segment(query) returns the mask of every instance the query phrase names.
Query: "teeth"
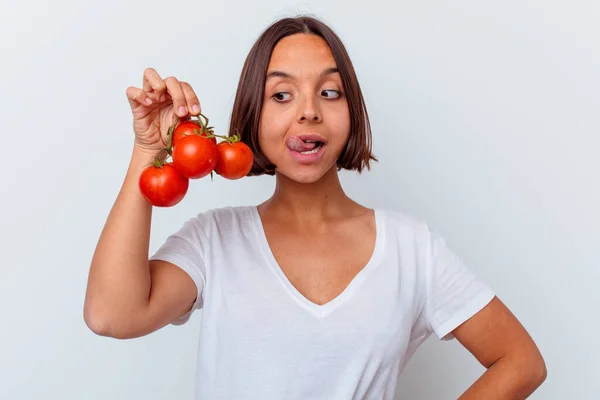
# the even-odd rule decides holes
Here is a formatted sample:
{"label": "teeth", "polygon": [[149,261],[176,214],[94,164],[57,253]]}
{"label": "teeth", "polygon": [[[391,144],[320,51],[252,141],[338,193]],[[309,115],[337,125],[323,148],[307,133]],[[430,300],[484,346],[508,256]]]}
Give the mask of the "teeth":
{"label": "teeth", "polygon": [[319,151],[319,148],[315,148],[315,149],[309,151],[301,152],[301,154],[313,154]]}

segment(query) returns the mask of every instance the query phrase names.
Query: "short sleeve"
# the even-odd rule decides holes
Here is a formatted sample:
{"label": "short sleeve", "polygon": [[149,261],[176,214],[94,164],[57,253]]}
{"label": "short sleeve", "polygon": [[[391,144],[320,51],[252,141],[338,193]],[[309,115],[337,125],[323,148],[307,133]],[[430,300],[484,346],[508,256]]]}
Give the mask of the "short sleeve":
{"label": "short sleeve", "polygon": [[493,299],[495,294],[490,287],[478,278],[448,246],[445,239],[435,232],[430,233],[429,259],[427,271],[427,291],[426,312],[429,324],[439,339],[450,340],[454,338],[451,332],[474,315],[488,304]]}
{"label": "short sleeve", "polygon": [[180,325],[186,323],[189,319],[194,310],[203,308],[203,293],[205,285],[206,271],[204,248],[207,242],[200,219],[197,217],[186,221],[178,231],[170,235],[149,260],[161,260],[169,262],[177,266],[187,273],[194,282],[197,288],[197,296],[193,305],[188,312],[170,323],[174,325]]}

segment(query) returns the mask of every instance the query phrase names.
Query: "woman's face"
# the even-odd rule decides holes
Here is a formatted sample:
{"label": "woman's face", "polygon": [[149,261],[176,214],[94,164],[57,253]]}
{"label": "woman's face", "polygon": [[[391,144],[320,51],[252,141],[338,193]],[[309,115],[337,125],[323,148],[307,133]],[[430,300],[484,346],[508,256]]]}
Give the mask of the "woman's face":
{"label": "woman's face", "polygon": [[317,35],[295,34],[284,38],[275,46],[268,67],[259,132],[259,142],[261,149],[270,162],[277,166],[277,171],[292,180],[303,183],[316,182],[331,169],[336,167],[336,162],[348,139],[350,128],[350,119],[347,101],[333,55],[327,43]]}

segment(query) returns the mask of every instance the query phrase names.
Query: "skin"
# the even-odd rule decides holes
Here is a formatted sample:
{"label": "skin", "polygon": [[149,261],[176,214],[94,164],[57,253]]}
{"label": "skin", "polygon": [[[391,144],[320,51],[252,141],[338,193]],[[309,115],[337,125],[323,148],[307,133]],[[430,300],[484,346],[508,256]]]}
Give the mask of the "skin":
{"label": "skin", "polygon": [[[286,37],[279,42],[274,49],[268,68],[261,117],[259,136],[260,147],[269,160],[277,166],[277,185],[285,185],[289,181],[306,184],[314,184],[330,172],[326,179],[334,178],[335,173],[330,173],[349,136],[350,130],[350,118],[348,105],[339,73],[331,71],[337,67],[330,49],[324,40],[317,36],[300,34]],[[316,165],[304,165],[294,162],[287,151],[286,140],[290,135],[318,133],[327,140],[324,156]],[[341,187],[337,183],[335,191],[340,192]],[[311,188],[305,184],[304,188]]]}
{"label": "skin", "polygon": [[[266,75],[275,74],[267,79],[260,124],[259,143],[266,157],[276,166],[276,188],[272,197],[258,207],[267,238],[279,265],[290,281],[306,298],[318,304],[327,303],[339,295],[367,262],[374,248],[375,226],[373,211],[356,203],[345,194],[339,180],[336,162],[349,136],[350,126],[349,110],[339,73],[332,72],[336,65],[330,49],[324,40],[316,36],[300,34],[283,38],[274,49]],[[323,154],[317,163],[306,165],[297,162],[291,157],[286,142],[291,135],[318,133],[328,141]]]}
{"label": "skin", "polygon": [[[329,70],[336,65],[331,52],[324,40],[312,35],[298,34],[282,39],[273,52],[267,72],[280,71],[267,80],[259,134],[260,148],[276,167],[276,188],[272,196],[258,207],[268,241],[281,268],[293,285],[308,299],[318,304],[327,303],[340,294],[366,262],[373,250],[375,238],[374,211],[353,201],[343,192],[336,168],[336,160],[348,138],[350,122],[347,101],[343,93],[339,74]],[[86,323],[96,334],[120,338],[138,337],[159,329],[188,311],[196,298],[196,288],[190,277],[175,265],[161,261],[149,263],[147,259],[152,209],[139,194],[137,179],[143,167],[156,155],[175,109],[180,117],[200,112],[198,99],[190,86],[171,77],[164,80],[152,69],[145,71],[143,89],[129,88],[127,92],[134,117],[135,145],[125,180],[102,233],[91,266],[84,312]],[[544,361],[536,345],[518,320],[497,297],[490,304],[453,331],[454,336],[487,370],[459,399],[524,399],[544,381],[546,374]],[[310,165],[300,165],[290,156],[286,144],[288,136],[315,132],[323,135],[329,143],[320,161]]]}

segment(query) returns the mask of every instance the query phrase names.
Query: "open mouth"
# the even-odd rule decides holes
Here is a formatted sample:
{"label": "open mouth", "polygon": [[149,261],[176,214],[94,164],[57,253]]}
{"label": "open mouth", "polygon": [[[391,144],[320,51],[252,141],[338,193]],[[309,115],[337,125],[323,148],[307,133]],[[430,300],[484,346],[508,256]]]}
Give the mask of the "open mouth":
{"label": "open mouth", "polygon": [[302,150],[298,151],[301,154],[314,154],[318,152],[324,145],[324,143],[320,141],[314,140],[305,140],[307,141],[303,141],[304,145]]}
{"label": "open mouth", "polygon": [[292,137],[288,139],[287,145],[289,149],[293,151],[304,155],[308,155],[318,153],[320,149],[322,149],[326,142],[317,139],[311,138],[304,138]]}

